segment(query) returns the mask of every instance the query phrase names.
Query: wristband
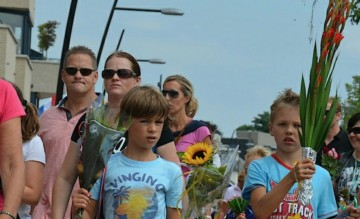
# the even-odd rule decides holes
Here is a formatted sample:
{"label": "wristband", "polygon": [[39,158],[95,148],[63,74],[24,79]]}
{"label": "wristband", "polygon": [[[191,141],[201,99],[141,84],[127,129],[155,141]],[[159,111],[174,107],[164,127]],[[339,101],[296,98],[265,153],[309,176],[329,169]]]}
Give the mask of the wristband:
{"label": "wristband", "polygon": [[294,174],[296,182],[298,182],[298,180],[295,169],[294,170]]}
{"label": "wristband", "polygon": [[13,219],[15,219],[17,218],[10,213],[10,212],[3,210],[1,212],[0,210],[0,215],[4,214],[7,215]]}

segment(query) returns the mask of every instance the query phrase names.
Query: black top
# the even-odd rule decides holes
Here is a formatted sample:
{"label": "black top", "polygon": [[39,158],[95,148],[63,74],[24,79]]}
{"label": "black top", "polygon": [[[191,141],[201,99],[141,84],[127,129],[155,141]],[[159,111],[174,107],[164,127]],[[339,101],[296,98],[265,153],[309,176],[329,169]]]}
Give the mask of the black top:
{"label": "black top", "polygon": [[[327,146],[331,149],[335,148],[338,154],[343,154],[345,153],[353,150],[353,148],[348,137],[348,134],[342,129],[340,129],[339,133],[335,136],[334,137],[334,138]],[[321,159],[322,151],[325,146],[325,143],[320,149],[318,153],[317,152],[316,164],[320,165],[321,167]]]}
{"label": "black top", "polygon": [[[171,130],[167,126],[163,128],[160,138],[156,145],[154,146],[153,151],[156,152],[156,149],[159,147],[174,141]],[[75,142],[79,142],[78,141],[83,133],[86,115],[85,113],[79,120],[75,127],[71,137],[71,141]],[[125,145],[127,145],[127,142],[125,142]]]}

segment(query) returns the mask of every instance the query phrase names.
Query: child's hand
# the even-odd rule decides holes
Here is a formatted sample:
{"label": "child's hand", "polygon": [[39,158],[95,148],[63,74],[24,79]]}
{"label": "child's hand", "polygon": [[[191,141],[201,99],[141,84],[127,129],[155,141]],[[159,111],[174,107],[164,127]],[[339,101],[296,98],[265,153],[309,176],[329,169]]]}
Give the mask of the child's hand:
{"label": "child's hand", "polygon": [[348,206],[346,210],[350,213],[349,216],[345,217],[348,219],[360,219],[360,209],[358,209],[353,206]]}
{"label": "child's hand", "polygon": [[237,219],[245,219],[246,218],[244,213],[240,213],[236,218]]}
{"label": "child's hand", "polygon": [[299,182],[305,179],[310,179],[315,172],[315,166],[313,162],[313,161],[308,158],[306,158],[298,162],[292,170],[293,174],[294,177],[293,177],[296,182]]}
{"label": "child's hand", "polygon": [[77,212],[78,209],[83,208],[83,209],[86,208],[89,203],[91,194],[85,189],[83,188],[81,188],[75,192],[72,196],[72,211]]}

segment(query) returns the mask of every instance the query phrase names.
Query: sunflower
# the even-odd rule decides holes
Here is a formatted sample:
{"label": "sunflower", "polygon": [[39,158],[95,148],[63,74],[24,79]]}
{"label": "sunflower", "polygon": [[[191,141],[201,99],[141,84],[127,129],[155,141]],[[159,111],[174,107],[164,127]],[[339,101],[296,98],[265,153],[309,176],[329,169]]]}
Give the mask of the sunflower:
{"label": "sunflower", "polygon": [[193,145],[189,146],[185,152],[182,157],[182,161],[187,164],[196,166],[203,165],[211,161],[213,154],[213,147],[204,142],[200,142]]}

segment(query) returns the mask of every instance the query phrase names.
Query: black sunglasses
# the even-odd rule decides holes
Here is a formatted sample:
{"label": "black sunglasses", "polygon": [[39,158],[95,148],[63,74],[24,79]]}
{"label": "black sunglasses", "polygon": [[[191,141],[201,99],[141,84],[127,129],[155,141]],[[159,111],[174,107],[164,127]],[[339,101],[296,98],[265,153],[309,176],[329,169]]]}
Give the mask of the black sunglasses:
{"label": "black sunglasses", "polygon": [[87,68],[80,68],[80,69],[73,67],[66,67],[65,70],[65,72],[68,72],[66,73],[70,75],[74,75],[78,72],[76,71],[80,71],[81,75],[85,76],[89,76],[94,70]]}
{"label": "black sunglasses", "polygon": [[116,73],[118,77],[123,79],[127,79],[132,77],[136,77],[138,75],[132,71],[128,69],[120,69],[116,70],[110,69],[106,69],[102,71],[102,77],[105,79],[109,79],[113,78],[113,77]]}
{"label": "black sunglasses", "polygon": [[355,127],[348,129],[348,133],[350,136],[351,133],[356,134],[360,134],[360,127]]}
{"label": "black sunglasses", "polygon": [[162,93],[165,98],[167,94],[168,95],[169,95],[170,98],[174,99],[178,97],[179,96],[179,92],[174,90],[162,90]]}

